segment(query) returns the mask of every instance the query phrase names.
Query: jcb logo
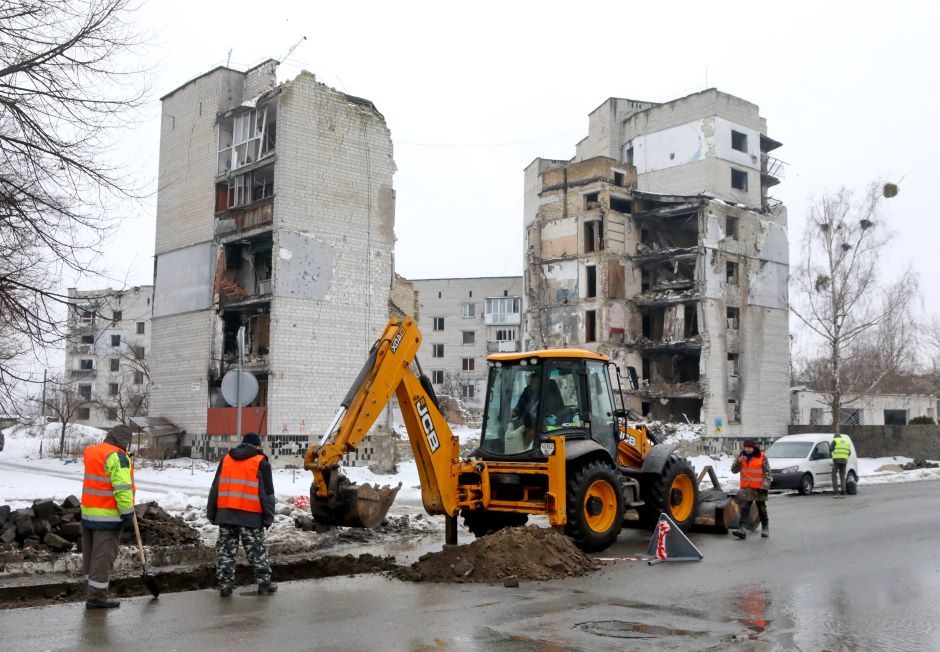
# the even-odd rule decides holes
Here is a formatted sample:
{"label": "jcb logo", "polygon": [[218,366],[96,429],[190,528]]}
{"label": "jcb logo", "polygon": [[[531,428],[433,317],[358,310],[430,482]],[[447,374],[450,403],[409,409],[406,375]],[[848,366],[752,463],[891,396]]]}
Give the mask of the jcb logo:
{"label": "jcb logo", "polygon": [[423,429],[426,436],[429,447],[432,453],[436,452],[439,447],[439,440],[428,408],[424,399],[420,398],[416,401],[416,406],[419,418]]}
{"label": "jcb logo", "polygon": [[403,338],[403,331],[399,330],[392,342],[390,347],[392,354],[396,353],[398,349]]}

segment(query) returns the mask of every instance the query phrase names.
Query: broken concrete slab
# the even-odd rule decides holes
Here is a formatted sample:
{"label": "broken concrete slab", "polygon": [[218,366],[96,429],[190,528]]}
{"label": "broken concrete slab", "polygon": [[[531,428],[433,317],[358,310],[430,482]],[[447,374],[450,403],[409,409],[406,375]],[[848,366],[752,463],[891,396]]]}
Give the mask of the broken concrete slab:
{"label": "broken concrete slab", "polygon": [[11,509],[9,505],[2,505],[0,508],[0,525],[4,524],[8,519],[11,513]]}
{"label": "broken concrete slab", "polygon": [[16,538],[21,541],[23,541],[33,536],[35,531],[33,521],[32,519],[21,519],[16,522]]}
{"label": "broken concrete slab", "polygon": [[42,519],[34,519],[33,524],[33,535],[37,537],[41,540],[52,530],[51,526],[48,520]]}
{"label": "broken concrete slab", "polygon": [[69,541],[75,542],[81,537],[82,531],[81,524],[77,522],[68,522],[59,526],[58,530],[58,534]]}
{"label": "broken concrete slab", "polygon": [[73,544],[65,539],[51,532],[45,535],[42,539],[42,542],[55,552],[64,552],[68,551],[72,548]]}
{"label": "broken concrete slab", "polygon": [[33,510],[29,508],[21,508],[13,511],[10,518],[14,521],[29,520],[33,519],[36,516]]}
{"label": "broken concrete slab", "polygon": [[73,495],[70,495],[63,501],[62,506],[65,510],[72,509],[80,509],[81,505],[80,499],[79,499]]}
{"label": "broken concrete slab", "polygon": [[0,534],[0,540],[4,543],[9,544],[14,542],[16,538],[16,527],[11,523],[7,523],[6,525]]}
{"label": "broken concrete slab", "polygon": [[48,500],[38,500],[34,502],[32,509],[36,517],[40,519],[44,519],[48,520],[51,516],[55,514],[58,506],[50,499]]}

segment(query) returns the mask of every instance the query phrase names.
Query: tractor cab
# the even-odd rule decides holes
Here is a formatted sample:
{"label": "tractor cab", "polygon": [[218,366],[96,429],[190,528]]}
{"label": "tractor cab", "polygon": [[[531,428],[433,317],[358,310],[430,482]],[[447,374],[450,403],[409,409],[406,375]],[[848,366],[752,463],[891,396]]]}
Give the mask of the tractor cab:
{"label": "tractor cab", "polygon": [[524,353],[491,355],[488,360],[489,373],[479,451],[483,458],[545,458],[549,449],[542,451],[542,445],[549,445],[549,436],[563,435],[568,440],[594,440],[615,460],[617,453],[618,429],[606,357],[590,351],[573,349],[558,349]]}

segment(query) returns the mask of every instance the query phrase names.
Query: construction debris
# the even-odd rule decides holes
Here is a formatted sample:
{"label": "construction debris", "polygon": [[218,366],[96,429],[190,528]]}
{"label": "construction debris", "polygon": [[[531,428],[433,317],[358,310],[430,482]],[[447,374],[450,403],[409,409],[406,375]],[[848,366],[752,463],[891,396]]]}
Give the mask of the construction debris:
{"label": "construction debris", "polygon": [[580,575],[599,569],[599,564],[576,547],[572,540],[554,529],[528,526],[506,528],[478,539],[467,545],[447,546],[440,552],[426,554],[409,567],[402,567],[393,573],[399,579],[417,582],[455,582],[502,583],[508,587],[517,586],[519,580],[540,581]]}

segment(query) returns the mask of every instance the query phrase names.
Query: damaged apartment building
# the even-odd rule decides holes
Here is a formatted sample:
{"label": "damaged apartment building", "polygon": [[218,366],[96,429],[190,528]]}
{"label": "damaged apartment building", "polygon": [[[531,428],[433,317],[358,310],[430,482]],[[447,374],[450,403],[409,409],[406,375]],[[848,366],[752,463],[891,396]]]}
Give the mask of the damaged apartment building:
{"label": "damaged apartment building", "polygon": [[525,172],[525,347],[581,347],[606,353],[619,365],[632,410],[652,419],[703,424],[705,435],[774,437],[786,434],[788,421],[788,244],[785,207],[768,193],[782,179],[783,163],[769,154],[782,144],[770,138],[756,105],[713,89],[662,104],[610,98],[589,115],[589,135],[579,143],[573,160],[536,159]]}
{"label": "damaged apartment building", "polygon": [[[393,267],[394,224],[393,155],[391,137],[383,116],[370,101],[334,90],[305,72],[285,83],[276,82],[277,61],[269,60],[244,72],[220,66],[190,81],[163,97],[157,211],[151,414],[164,417],[185,430],[192,453],[213,455],[228,448],[236,431],[236,409],[224,401],[220,388],[223,376],[238,365],[238,332],[244,327],[244,369],[254,374],[260,384],[257,398],[243,410],[243,430],[262,433],[273,459],[284,461],[298,455],[323,434],[389,314]],[[360,449],[363,458],[382,455],[368,441]]]}

